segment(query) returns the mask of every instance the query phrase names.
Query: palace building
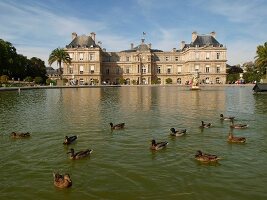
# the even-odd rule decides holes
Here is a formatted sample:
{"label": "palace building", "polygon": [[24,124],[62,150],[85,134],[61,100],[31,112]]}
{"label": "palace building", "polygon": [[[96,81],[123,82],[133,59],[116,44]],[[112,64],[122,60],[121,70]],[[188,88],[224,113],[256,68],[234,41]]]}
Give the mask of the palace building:
{"label": "palace building", "polygon": [[63,77],[69,80],[69,84],[77,84],[81,85],[88,84],[98,85],[105,84],[118,84],[137,85],[158,84],[162,85],[169,84],[175,84],[182,85],[190,83],[194,73],[199,73],[199,79],[202,84],[224,84],[226,81],[226,47],[217,41],[215,32],[205,35],[200,35],[196,32],[192,32],[192,40],[189,44],[182,41],[179,49],[174,48],[170,51],[164,51],[157,49],[153,49],[151,44],[146,44],[145,39],[141,39],[140,44],[136,46],[132,43],[129,49],[118,52],[109,52],[105,49],[101,47],[100,42],[96,42],[96,34],[84,35],[79,36],[75,33],[72,33],[72,40],[68,46],[67,44],[65,49],[69,54],[72,60],[70,65],[63,64]]}

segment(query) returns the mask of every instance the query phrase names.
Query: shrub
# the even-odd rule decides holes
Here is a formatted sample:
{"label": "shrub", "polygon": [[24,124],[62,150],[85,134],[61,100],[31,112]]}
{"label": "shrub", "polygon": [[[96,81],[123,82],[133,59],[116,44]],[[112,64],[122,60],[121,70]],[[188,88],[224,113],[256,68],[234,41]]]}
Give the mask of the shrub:
{"label": "shrub", "polygon": [[34,82],[37,84],[41,84],[43,82],[43,78],[38,76],[36,78],[35,76]]}
{"label": "shrub", "polygon": [[32,82],[33,80],[34,79],[30,76],[28,76],[23,80],[27,82]]}
{"label": "shrub", "polygon": [[10,78],[6,75],[2,75],[0,78],[0,83],[7,83],[9,79]]}

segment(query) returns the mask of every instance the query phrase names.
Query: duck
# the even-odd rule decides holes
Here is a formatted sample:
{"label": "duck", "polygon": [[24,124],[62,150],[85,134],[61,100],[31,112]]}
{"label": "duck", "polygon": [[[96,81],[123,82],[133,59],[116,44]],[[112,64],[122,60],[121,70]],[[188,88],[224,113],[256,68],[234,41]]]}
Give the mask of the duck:
{"label": "duck", "polygon": [[80,152],[75,153],[73,148],[71,148],[69,153],[68,151],[67,154],[71,154],[70,157],[70,159],[75,160],[80,159],[86,157],[87,157],[94,151],[91,149],[87,149],[83,151],[78,151]]}
{"label": "duck", "polygon": [[245,143],[246,142],[246,138],[244,137],[239,137],[233,136],[233,134],[230,130],[228,137],[228,142],[231,143]]}
{"label": "duck", "polygon": [[117,129],[123,129],[125,125],[125,123],[120,123],[115,125],[112,123],[110,123],[111,128],[112,130]]}
{"label": "duck", "polygon": [[72,181],[69,175],[70,174],[64,174],[64,175],[57,173],[53,173],[54,181],[54,185],[59,188],[67,188],[72,186]]}
{"label": "duck", "polygon": [[204,153],[201,151],[199,149],[195,155],[195,159],[202,162],[217,162],[220,158],[218,156]]}
{"label": "duck", "polygon": [[223,120],[227,121],[234,120],[235,117],[229,116],[227,116],[227,117],[222,114],[220,114],[220,119]]}
{"label": "duck", "polygon": [[11,135],[12,138],[26,138],[30,137],[30,133],[29,132],[23,133],[16,132],[12,132]]}
{"label": "duck", "polygon": [[65,139],[63,143],[64,145],[68,145],[74,142],[77,138],[77,136],[69,136],[71,137],[65,136]]}
{"label": "duck", "polygon": [[150,149],[153,150],[160,150],[164,148],[168,145],[168,142],[166,141],[162,142],[158,142],[158,144],[154,139],[151,141],[151,145]]}
{"label": "duck", "polygon": [[201,121],[201,125],[200,128],[209,128],[213,125],[211,123],[207,123],[207,124],[203,122],[205,121]]}
{"label": "duck", "polygon": [[170,131],[171,131],[170,135],[173,136],[181,136],[185,135],[187,130],[186,129],[176,130],[174,129],[176,128],[171,128]]}
{"label": "duck", "polygon": [[230,128],[239,129],[244,129],[248,127],[248,125],[246,124],[234,124],[234,120],[233,119],[229,121],[231,121],[231,123]]}

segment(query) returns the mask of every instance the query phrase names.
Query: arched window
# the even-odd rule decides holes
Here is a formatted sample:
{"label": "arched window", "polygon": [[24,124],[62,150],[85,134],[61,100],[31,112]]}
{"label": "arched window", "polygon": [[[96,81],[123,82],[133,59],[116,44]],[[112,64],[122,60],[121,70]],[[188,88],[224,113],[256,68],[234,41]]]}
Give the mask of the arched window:
{"label": "arched window", "polygon": [[211,83],[210,82],[209,77],[206,77],[205,82],[207,84]]}
{"label": "arched window", "polygon": [[220,84],[220,78],[218,77],[216,77],[216,84]]}
{"label": "arched window", "polygon": [[177,80],[177,84],[181,84],[181,78],[178,78]]}
{"label": "arched window", "polygon": [[129,85],[130,85],[130,79],[128,77],[126,80],[126,84]]}

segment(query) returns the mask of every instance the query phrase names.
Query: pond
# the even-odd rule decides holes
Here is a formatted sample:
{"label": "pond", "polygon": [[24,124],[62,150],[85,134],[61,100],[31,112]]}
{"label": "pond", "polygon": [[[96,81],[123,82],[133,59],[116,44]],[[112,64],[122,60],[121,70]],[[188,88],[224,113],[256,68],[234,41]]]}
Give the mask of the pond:
{"label": "pond", "polygon": [[[186,87],[169,86],[163,87],[144,86],[120,87],[46,89],[0,92],[0,146],[2,151],[0,169],[0,199],[122,199],[231,199],[235,200],[266,199],[267,167],[267,94],[253,94],[251,86],[205,87],[198,91],[191,91]],[[221,113],[227,116],[236,116],[236,123],[244,123],[249,125],[248,129],[238,130],[233,130],[234,135],[246,137],[247,142],[243,144],[228,144],[227,139],[230,123],[226,121],[221,121],[219,117]],[[72,187],[65,189],[59,189],[53,186],[53,172],[69,173],[73,183]],[[194,156],[197,150],[217,155],[222,158],[217,164],[202,164],[195,160]],[[80,160],[71,160],[67,153],[71,147],[76,151],[88,149],[93,149],[91,156]],[[149,150],[152,139],[169,142],[167,148],[156,152]],[[187,136],[173,138],[169,135],[171,127],[178,128],[187,128]],[[14,139],[9,136],[12,131],[21,132],[31,132],[31,137],[27,139]],[[68,146],[62,144],[66,135],[77,135],[79,139],[75,143]],[[125,122],[125,129],[111,131],[109,124],[111,121],[115,124]],[[213,124],[209,129],[199,129],[202,120]]]}

